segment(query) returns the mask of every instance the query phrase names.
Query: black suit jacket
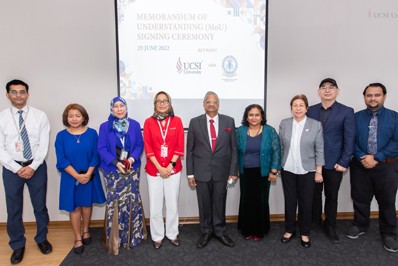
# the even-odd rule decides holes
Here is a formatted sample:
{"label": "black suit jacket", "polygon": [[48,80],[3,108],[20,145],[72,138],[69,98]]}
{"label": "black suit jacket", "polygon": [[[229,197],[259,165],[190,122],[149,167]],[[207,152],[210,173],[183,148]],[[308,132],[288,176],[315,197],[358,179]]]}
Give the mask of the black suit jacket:
{"label": "black suit jacket", "polygon": [[219,114],[219,125],[216,146],[214,151],[212,153],[207,126],[206,113],[190,120],[187,139],[187,154],[186,158],[187,170],[187,175],[194,175],[195,179],[199,181],[207,182],[211,180],[216,181],[225,181],[231,175],[236,177],[238,172],[237,153],[237,145],[234,119],[225,115]]}

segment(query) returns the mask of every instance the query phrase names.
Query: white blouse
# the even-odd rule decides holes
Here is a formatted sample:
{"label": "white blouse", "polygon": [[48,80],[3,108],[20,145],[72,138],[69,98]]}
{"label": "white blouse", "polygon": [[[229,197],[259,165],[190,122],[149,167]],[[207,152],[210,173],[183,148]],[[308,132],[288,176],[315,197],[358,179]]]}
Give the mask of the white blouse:
{"label": "white blouse", "polygon": [[298,122],[294,119],[293,118],[292,134],[288,156],[285,164],[283,168],[287,171],[291,172],[295,174],[307,174],[308,172],[303,168],[302,164],[300,147],[300,143],[301,137],[307,118],[305,115],[305,118],[299,122]]}

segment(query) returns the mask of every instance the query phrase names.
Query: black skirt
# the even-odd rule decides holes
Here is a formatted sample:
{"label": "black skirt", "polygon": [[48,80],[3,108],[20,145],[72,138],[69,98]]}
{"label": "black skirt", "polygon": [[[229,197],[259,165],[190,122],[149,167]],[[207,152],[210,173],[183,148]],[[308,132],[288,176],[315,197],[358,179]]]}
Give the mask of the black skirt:
{"label": "black skirt", "polygon": [[240,174],[240,186],[241,192],[238,222],[238,228],[244,236],[252,236],[263,237],[269,232],[270,228],[269,199],[270,182],[268,181],[268,177],[262,177],[260,168],[244,168],[244,174]]}

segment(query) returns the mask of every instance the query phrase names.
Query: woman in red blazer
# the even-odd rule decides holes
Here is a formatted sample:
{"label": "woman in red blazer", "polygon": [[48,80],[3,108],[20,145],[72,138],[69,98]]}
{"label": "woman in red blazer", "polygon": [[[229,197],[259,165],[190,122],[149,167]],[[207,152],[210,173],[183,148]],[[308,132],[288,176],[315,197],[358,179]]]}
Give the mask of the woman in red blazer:
{"label": "woman in red blazer", "polygon": [[[178,226],[179,220],[178,209],[178,205],[180,182],[180,175],[182,166],[180,157],[184,156],[184,130],[181,119],[174,115],[170,97],[165,91],[160,91],[155,95],[154,102],[154,112],[152,116],[146,119],[144,126],[144,144],[147,162],[145,169],[147,173],[150,205],[150,216],[151,236],[154,248],[158,249],[162,246],[162,241],[165,235],[170,241],[173,246],[180,246],[180,241],[178,238]],[[163,203],[165,203],[166,209],[166,231],[163,222]]]}

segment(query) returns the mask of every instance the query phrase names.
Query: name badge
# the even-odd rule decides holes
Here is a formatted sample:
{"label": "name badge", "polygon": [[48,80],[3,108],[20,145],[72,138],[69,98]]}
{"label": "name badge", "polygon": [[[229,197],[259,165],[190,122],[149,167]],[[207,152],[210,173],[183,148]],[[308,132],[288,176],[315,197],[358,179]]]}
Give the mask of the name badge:
{"label": "name badge", "polygon": [[166,144],[162,144],[164,145],[161,145],[161,152],[160,156],[164,158],[166,158],[168,155],[168,148]]}
{"label": "name badge", "polygon": [[127,159],[128,153],[126,150],[122,149],[120,156],[120,160],[124,160]]}

